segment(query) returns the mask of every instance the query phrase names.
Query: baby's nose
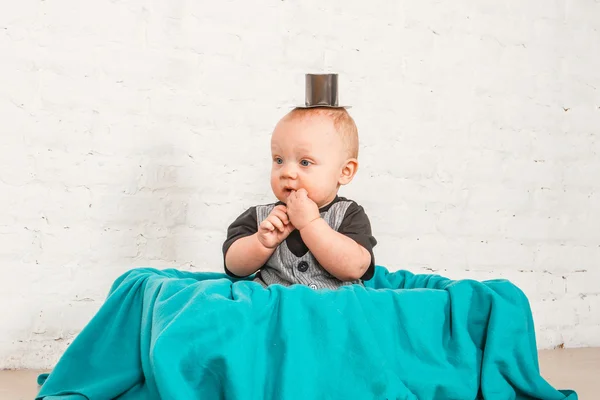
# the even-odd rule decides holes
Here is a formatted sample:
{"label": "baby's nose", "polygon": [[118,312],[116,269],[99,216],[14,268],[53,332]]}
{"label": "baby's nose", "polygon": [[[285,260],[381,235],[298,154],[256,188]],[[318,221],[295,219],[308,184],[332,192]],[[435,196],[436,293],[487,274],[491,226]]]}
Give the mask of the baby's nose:
{"label": "baby's nose", "polygon": [[297,174],[297,170],[296,169],[292,163],[288,163],[283,166],[281,173],[282,177],[287,178],[295,178]]}

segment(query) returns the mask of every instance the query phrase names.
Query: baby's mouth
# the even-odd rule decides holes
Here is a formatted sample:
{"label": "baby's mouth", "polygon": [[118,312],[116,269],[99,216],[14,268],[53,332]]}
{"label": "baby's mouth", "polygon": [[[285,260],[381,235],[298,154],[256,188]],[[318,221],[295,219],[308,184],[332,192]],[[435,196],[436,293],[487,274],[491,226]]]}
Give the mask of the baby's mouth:
{"label": "baby's mouth", "polygon": [[283,190],[285,196],[287,197],[291,194],[294,189],[286,187]]}

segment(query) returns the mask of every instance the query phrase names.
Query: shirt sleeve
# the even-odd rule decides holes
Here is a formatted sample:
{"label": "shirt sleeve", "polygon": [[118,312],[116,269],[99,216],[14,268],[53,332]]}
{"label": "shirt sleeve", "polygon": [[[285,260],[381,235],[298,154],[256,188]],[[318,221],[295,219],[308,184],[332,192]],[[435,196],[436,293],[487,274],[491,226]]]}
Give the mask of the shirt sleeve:
{"label": "shirt sleeve", "polygon": [[229,271],[226,265],[225,260],[226,253],[234,242],[239,239],[253,234],[257,232],[257,220],[256,207],[251,207],[235,219],[230,225],[227,230],[227,236],[222,248],[223,254],[224,269],[227,275],[237,278],[243,278],[236,275]]}
{"label": "shirt sleeve", "polygon": [[338,231],[339,232],[351,238],[366,249],[371,254],[371,262],[366,272],[361,278],[361,280],[369,280],[373,277],[375,268],[375,259],[373,251],[373,247],[378,243],[372,235],[370,222],[362,206],[361,206],[353,202],[348,208]]}

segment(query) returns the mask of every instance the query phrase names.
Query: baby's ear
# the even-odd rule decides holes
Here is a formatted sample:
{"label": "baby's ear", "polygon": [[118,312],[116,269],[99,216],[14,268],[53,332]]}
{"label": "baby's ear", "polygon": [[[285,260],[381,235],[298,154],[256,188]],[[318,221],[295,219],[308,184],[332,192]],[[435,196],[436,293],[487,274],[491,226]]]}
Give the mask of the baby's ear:
{"label": "baby's ear", "polygon": [[345,185],[350,183],[354,177],[357,171],[358,167],[358,161],[354,157],[350,159],[346,160],[342,169],[340,177],[338,181],[340,185]]}

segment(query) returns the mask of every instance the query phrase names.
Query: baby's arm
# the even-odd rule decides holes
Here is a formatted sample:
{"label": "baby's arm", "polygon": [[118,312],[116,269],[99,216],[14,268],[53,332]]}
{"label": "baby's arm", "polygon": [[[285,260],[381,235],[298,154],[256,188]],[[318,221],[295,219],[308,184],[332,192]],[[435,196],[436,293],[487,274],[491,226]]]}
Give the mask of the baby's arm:
{"label": "baby's arm", "polygon": [[264,265],[280,243],[288,237],[291,232],[295,229],[290,222],[284,205],[278,205],[272,209],[266,219],[262,221],[258,227],[258,232],[250,233],[255,230],[256,223],[255,214],[255,210],[251,209],[237,220],[246,222],[236,223],[232,224],[228,231],[232,232],[236,230],[242,232],[244,236],[234,240],[226,251],[225,256],[225,268],[231,273],[237,276],[247,276],[253,274]]}
{"label": "baby's arm", "polygon": [[349,237],[334,230],[330,227],[324,219],[320,218],[313,221],[301,229],[300,233],[304,242],[322,267],[326,269],[329,273],[342,281],[351,281],[360,279],[365,273],[371,264],[371,254],[365,248]]}
{"label": "baby's arm", "polygon": [[262,267],[272,254],[276,248],[266,248],[258,239],[258,233],[241,238],[235,241],[228,250],[225,257],[225,263],[228,270],[232,273],[238,276],[247,276],[252,274]]}

